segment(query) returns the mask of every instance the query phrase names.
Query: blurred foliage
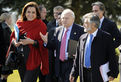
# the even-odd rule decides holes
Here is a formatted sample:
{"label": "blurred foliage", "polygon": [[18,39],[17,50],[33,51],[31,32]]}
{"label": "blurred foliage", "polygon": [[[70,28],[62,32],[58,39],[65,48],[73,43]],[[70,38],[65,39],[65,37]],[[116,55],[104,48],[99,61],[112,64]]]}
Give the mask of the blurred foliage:
{"label": "blurred foliage", "polygon": [[115,51],[117,59],[118,60],[119,60],[119,56],[120,52],[118,48],[116,48]]}
{"label": "blurred foliage", "polygon": [[[60,5],[64,7],[64,8],[68,8],[72,9],[75,13],[76,18],[75,21],[76,23],[80,24],[81,22],[81,18],[84,14],[92,11],[91,3],[92,5],[92,3],[98,1],[96,0],[0,0],[0,14],[4,12],[2,8],[8,8],[6,7],[12,8],[11,11],[18,11],[18,12],[20,15],[23,7],[27,2],[34,1],[38,3],[38,5],[42,4],[45,5],[45,6],[49,12],[48,13],[47,20],[49,21],[53,20],[53,8],[58,5]],[[108,19],[110,15],[111,15],[113,20],[117,21],[119,17],[117,17],[121,15],[120,9],[121,11],[121,0],[99,0],[105,4],[107,12],[106,10],[106,16]]]}

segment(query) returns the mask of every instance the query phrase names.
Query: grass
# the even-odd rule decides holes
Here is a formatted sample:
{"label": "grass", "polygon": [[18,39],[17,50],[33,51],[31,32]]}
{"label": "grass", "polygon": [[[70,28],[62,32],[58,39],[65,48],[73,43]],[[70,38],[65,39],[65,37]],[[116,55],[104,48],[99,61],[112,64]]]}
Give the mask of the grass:
{"label": "grass", "polygon": [[[13,75],[12,73],[8,78],[8,81],[6,82],[21,82],[19,76],[18,72],[19,71],[15,70],[13,71]],[[112,82],[119,82],[119,76],[121,75],[118,75],[118,79],[117,77],[114,81],[109,81]],[[80,82],[78,78],[77,82]],[[36,81],[38,82],[38,80]]]}
{"label": "grass", "polygon": [[[18,70],[14,70],[13,73],[14,74],[9,75],[7,82],[21,82],[20,79],[19,75]],[[38,82],[38,80],[36,81]]]}

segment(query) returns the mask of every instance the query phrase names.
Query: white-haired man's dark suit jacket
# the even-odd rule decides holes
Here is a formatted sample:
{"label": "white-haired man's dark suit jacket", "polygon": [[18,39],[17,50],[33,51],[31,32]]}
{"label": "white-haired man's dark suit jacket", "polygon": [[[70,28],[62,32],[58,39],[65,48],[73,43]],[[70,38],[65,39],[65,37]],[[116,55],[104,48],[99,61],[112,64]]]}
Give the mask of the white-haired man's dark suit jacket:
{"label": "white-haired man's dark suit jacket", "polygon": [[[59,60],[60,53],[60,49],[62,37],[64,29],[64,28],[65,27],[61,26],[57,28],[55,28],[55,30],[54,35],[52,39],[49,41],[48,42],[46,47],[50,49],[56,50],[55,66],[55,74],[57,78],[60,74],[60,58]],[[78,41],[80,36],[84,33],[84,28],[74,23],[72,27],[72,29],[70,35],[70,39],[72,39]],[[71,68],[73,64],[74,63],[72,63],[70,67],[68,68],[72,69]],[[73,60],[71,61],[73,62]],[[64,69],[63,71],[65,71]]]}

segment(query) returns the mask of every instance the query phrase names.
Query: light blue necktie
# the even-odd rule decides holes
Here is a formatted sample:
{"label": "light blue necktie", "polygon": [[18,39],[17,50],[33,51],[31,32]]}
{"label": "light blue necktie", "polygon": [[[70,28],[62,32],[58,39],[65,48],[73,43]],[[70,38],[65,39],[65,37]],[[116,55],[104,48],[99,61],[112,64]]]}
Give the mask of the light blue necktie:
{"label": "light blue necktie", "polygon": [[85,55],[85,64],[86,68],[89,68],[91,66],[90,61],[91,49],[92,38],[93,36],[94,35],[90,34],[90,39],[88,44],[87,42],[87,45]]}
{"label": "light blue necktie", "polygon": [[102,23],[101,21],[100,24],[99,29],[101,29]]}

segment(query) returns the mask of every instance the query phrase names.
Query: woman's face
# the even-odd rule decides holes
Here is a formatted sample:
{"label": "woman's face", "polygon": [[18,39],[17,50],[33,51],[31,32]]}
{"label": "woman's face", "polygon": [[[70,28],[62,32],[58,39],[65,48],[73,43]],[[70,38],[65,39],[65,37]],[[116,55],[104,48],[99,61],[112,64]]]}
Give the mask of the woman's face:
{"label": "woman's face", "polygon": [[36,8],[34,7],[28,7],[25,13],[25,15],[27,19],[27,21],[31,21],[35,19],[37,17],[36,12]]}

